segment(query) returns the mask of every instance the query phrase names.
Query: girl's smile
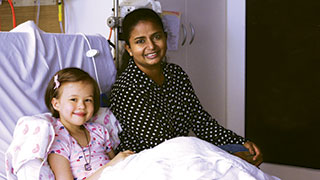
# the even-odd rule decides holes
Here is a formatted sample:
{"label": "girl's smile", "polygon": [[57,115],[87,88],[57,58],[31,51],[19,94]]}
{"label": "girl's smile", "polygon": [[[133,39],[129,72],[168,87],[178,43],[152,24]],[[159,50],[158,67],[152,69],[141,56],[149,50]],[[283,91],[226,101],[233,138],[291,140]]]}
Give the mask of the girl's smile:
{"label": "girl's smile", "polygon": [[74,114],[78,116],[83,117],[87,114],[83,112],[79,112],[77,113],[75,112]]}

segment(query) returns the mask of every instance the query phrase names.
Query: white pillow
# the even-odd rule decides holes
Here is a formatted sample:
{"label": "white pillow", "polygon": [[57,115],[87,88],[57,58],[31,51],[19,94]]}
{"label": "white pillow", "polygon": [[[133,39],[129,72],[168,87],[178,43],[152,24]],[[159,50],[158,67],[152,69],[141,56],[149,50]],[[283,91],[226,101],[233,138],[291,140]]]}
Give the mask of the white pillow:
{"label": "white pillow", "polygon": [[99,123],[103,125],[107,128],[108,131],[110,136],[111,144],[114,150],[120,144],[120,140],[118,136],[118,135],[122,130],[120,125],[119,122],[111,111],[110,109],[103,107],[104,108],[100,108],[96,115],[92,118],[91,119],[90,121]]}

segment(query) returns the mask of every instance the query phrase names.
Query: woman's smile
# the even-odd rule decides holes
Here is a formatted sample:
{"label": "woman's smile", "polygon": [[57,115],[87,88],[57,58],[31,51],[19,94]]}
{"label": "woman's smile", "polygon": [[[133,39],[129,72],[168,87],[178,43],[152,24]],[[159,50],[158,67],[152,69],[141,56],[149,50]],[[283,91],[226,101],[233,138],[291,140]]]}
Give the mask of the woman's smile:
{"label": "woman's smile", "polygon": [[154,53],[150,53],[145,55],[145,57],[149,59],[153,59],[157,57],[158,55],[155,51]]}

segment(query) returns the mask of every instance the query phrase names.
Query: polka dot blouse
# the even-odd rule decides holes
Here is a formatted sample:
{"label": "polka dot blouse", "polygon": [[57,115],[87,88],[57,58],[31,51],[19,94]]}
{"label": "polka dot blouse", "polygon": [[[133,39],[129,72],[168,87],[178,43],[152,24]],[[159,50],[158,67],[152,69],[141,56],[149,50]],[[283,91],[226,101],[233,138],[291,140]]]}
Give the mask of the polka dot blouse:
{"label": "polka dot blouse", "polygon": [[190,129],[195,133],[197,137],[217,145],[234,144],[243,144],[246,140],[233,132],[222,127],[204,110],[195,93],[191,83],[186,73],[178,65],[167,63],[163,63],[163,69],[165,77],[165,82],[160,86],[152,80],[143,72],[137,67],[133,60],[130,60],[128,67],[117,80],[113,86],[111,93],[111,109],[119,121],[123,130],[119,135],[120,139],[120,143],[118,150],[122,151],[127,149],[139,152],[145,149],[151,148],[166,140],[179,136],[187,136]]}

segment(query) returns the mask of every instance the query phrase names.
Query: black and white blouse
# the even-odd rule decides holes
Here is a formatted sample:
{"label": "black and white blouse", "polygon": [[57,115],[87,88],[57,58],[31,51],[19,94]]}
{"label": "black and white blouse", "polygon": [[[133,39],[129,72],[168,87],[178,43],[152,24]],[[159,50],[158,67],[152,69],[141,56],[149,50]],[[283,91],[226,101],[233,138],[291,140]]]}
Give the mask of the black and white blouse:
{"label": "black and white blouse", "polygon": [[130,60],[128,67],[116,81],[111,92],[111,109],[121,124],[122,131],[119,135],[120,139],[119,151],[130,150],[137,152],[153,147],[166,140],[179,136],[187,136],[190,129],[200,138],[216,145],[235,144],[243,144],[246,140],[233,132],[222,127],[204,110],[195,93],[191,83],[186,73],[178,65],[167,63],[163,63],[163,67],[165,79],[164,83],[160,86],[152,80],[143,72],[137,67],[133,60]]}

